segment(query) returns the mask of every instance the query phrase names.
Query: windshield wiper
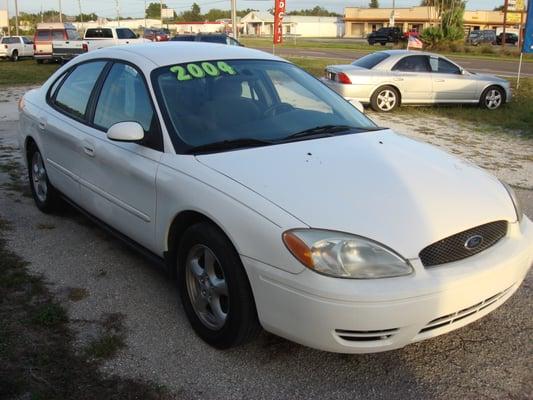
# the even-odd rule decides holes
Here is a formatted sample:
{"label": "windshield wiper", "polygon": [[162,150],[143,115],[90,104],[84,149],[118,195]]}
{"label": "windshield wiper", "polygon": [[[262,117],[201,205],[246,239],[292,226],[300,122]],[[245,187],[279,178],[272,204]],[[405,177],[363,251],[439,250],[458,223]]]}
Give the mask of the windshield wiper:
{"label": "windshield wiper", "polygon": [[274,142],[266,140],[257,139],[253,138],[238,138],[240,139],[225,140],[202,145],[196,146],[191,148],[186,151],[187,154],[196,154],[213,152],[243,148],[266,146],[269,145],[274,144]]}
{"label": "windshield wiper", "polygon": [[335,133],[351,131],[351,132],[356,131],[361,132],[378,130],[382,130],[383,128],[370,127],[366,128],[349,126],[350,125],[322,125],[297,132],[290,135],[284,138],[283,141],[289,141],[302,138],[318,136],[316,137],[326,137],[331,136]]}

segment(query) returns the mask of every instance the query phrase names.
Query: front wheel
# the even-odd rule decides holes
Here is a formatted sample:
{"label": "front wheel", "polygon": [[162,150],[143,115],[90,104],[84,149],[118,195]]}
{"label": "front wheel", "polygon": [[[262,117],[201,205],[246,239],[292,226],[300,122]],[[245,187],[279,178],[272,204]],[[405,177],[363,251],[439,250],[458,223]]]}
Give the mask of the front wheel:
{"label": "front wheel", "polygon": [[19,60],[19,55],[17,50],[14,50],[12,53],[11,57],[11,61],[15,62]]}
{"label": "front wheel", "polygon": [[239,257],[232,244],[222,232],[212,224],[205,222],[194,225],[187,229],[180,244],[178,254],[178,283],[182,303],[189,321],[193,329],[205,342],[218,349],[225,349],[245,343],[255,337],[260,330],[253,294],[243,266]]}
{"label": "front wheel", "polygon": [[400,96],[398,92],[394,87],[390,86],[383,86],[375,91],[371,98],[371,106],[373,110],[381,112],[390,112],[399,106],[400,102]]}
{"label": "front wheel", "polygon": [[505,91],[500,87],[496,86],[492,86],[484,90],[482,94],[480,101],[480,107],[490,110],[495,110],[499,108],[504,102],[506,97]]}
{"label": "front wheel", "polygon": [[31,193],[36,205],[42,212],[49,213],[57,209],[60,202],[60,198],[57,190],[53,187],[48,178],[42,155],[38,149],[34,147],[30,151],[28,158],[28,176],[30,184]]}

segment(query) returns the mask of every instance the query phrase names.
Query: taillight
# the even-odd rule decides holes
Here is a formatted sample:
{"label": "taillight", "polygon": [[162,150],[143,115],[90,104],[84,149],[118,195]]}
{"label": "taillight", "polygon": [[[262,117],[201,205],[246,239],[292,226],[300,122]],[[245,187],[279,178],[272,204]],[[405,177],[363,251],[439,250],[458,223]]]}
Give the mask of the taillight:
{"label": "taillight", "polygon": [[340,73],[337,73],[335,78],[337,82],[338,82],[342,84],[350,84],[352,83],[349,77],[344,73],[342,72],[338,72]]}
{"label": "taillight", "polygon": [[4,44],[4,48],[7,49],[8,49],[8,45]]}
{"label": "taillight", "polygon": [[36,51],[36,45],[34,42],[33,46],[33,50]]}
{"label": "taillight", "polygon": [[88,52],[88,45],[85,43],[83,43],[82,46],[82,51],[84,52]]}

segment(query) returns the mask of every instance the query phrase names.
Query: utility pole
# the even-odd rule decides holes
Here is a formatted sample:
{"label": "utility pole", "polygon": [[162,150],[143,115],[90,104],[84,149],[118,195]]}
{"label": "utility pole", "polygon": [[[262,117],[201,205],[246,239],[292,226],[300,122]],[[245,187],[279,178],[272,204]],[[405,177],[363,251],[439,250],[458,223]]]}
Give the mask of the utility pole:
{"label": "utility pole", "polygon": [[160,0],[160,26],[162,30],[163,26],[163,14],[162,9],[163,11],[163,5],[162,0]]}
{"label": "utility pole", "polygon": [[147,6],[146,0],[144,0],[144,26],[145,30],[147,28],[146,23],[146,16],[147,10],[146,12]]}
{"label": "utility pole", "polygon": [[237,17],[236,14],[236,0],[231,0],[231,10],[232,30],[232,34],[234,39],[237,39],[238,37]]}
{"label": "utility pole", "polygon": [[41,17],[41,23],[45,22],[44,21],[43,10],[43,1],[41,0],[41,13],[40,11]]}
{"label": "utility pole", "polygon": [[18,12],[18,0],[15,0],[15,21],[16,25],[15,30],[16,28],[16,34],[18,37],[19,33],[19,29]]}
{"label": "utility pole", "polygon": [[81,4],[81,0],[78,0],[79,11],[80,15],[81,28],[83,31],[83,17]]}
{"label": "utility pole", "polygon": [[116,5],[117,21],[117,26],[121,25],[120,24],[120,11],[119,0],[115,0]]}
{"label": "utility pole", "polygon": [[7,17],[8,23],[8,36],[11,36],[10,24],[9,11],[9,0],[5,0],[6,8]]}
{"label": "utility pole", "polygon": [[508,0],[505,0],[504,7],[504,16],[503,25],[502,44],[502,49],[505,47],[506,43],[506,26],[507,20],[508,4]]}
{"label": "utility pole", "polygon": [[64,22],[62,20],[62,11],[61,0],[59,0],[59,21],[60,23]]}

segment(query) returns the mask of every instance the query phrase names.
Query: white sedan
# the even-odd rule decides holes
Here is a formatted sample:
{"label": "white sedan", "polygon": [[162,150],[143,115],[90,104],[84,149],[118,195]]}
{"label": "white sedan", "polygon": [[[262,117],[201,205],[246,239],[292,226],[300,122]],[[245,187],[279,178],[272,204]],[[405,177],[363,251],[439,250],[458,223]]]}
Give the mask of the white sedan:
{"label": "white sedan", "polygon": [[185,312],[198,336],[217,348],[227,348],[250,340],[262,328],[298,343],[333,352],[360,353],[390,350],[457,329],[486,315],[505,302],[518,289],[533,261],[533,223],[523,214],[512,190],[483,170],[428,145],[414,141],[377,126],[336,93],[293,64],[272,55],[247,48],[209,44],[174,42],[110,48],[81,55],[58,70],[41,88],[28,92],[20,103],[20,141],[36,206],[46,213],[57,210],[62,201],[67,200],[165,267],[177,280]]}

